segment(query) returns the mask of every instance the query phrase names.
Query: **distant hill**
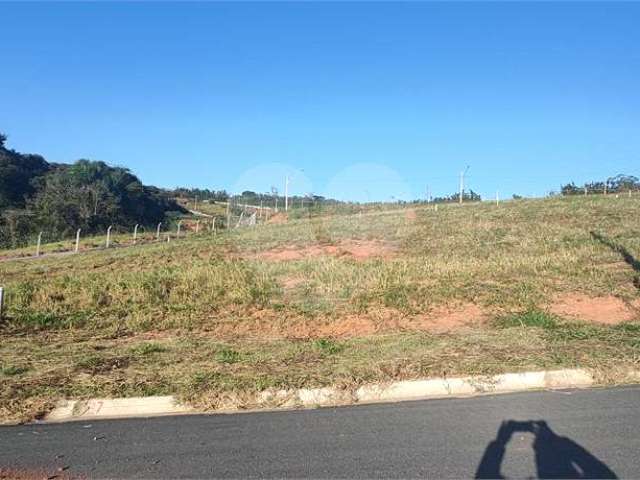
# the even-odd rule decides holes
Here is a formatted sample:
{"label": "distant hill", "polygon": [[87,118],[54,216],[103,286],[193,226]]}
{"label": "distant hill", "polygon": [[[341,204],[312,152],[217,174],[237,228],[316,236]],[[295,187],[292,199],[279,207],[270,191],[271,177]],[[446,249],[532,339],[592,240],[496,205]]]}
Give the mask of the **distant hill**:
{"label": "distant hill", "polygon": [[137,223],[143,225],[153,225],[164,220],[170,212],[187,212],[172,197],[170,193],[156,187],[143,185],[141,181],[126,168],[114,167],[102,162],[83,159],[71,164],[56,164],[47,162],[42,156],[17,152],[6,147],[6,136],[0,134],[0,247],[19,247],[39,231],[46,231],[48,238],[61,238],[71,235],[80,227],[86,235],[102,231],[110,225],[117,227],[130,227]]}

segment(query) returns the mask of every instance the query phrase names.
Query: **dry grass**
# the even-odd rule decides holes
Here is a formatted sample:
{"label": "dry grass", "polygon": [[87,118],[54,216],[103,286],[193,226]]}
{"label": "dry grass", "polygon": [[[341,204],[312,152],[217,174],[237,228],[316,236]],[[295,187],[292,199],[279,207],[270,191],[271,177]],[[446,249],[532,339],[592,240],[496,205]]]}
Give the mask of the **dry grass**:
{"label": "dry grass", "polygon": [[[488,204],[412,208],[408,211],[382,208],[364,213],[333,215],[311,210],[299,211],[285,223],[241,229],[219,235],[201,234],[178,242],[145,244],[123,249],[0,263],[0,284],[6,287],[8,312],[1,331],[0,416],[6,420],[28,419],[50,407],[52,399],[63,397],[150,395],[172,393],[206,408],[222,404],[227,397],[274,387],[349,385],[378,380],[579,365],[596,369],[636,367],[640,346],[638,270],[634,261],[640,252],[640,198],[587,197],[507,202],[498,207]],[[625,306],[626,324],[595,325],[550,315],[555,302],[567,296],[615,298]],[[359,257],[340,245],[378,245],[381,252]],[[320,254],[264,258],[274,251],[314,251]],[[457,320],[444,329],[445,318]]]}

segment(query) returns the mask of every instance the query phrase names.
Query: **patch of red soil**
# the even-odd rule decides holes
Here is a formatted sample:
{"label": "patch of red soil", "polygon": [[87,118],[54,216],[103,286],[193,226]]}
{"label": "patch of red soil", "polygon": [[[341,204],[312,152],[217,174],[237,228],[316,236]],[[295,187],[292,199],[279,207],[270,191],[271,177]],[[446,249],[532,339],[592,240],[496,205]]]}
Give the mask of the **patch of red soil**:
{"label": "patch of red soil", "polygon": [[318,244],[305,246],[301,247],[287,246],[283,248],[269,250],[256,254],[257,258],[268,261],[290,261],[319,256],[345,256],[360,260],[376,257],[381,258],[389,258],[393,256],[394,250],[391,246],[383,242],[362,240],[363,241],[345,241],[335,245],[326,245]]}
{"label": "patch of red soil", "polygon": [[476,326],[487,320],[488,314],[479,306],[472,303],[467,303],[454,306],[443,306],[434,308],[431,312],[416,317],[419,329],[435,332],[445,332],[455,330],[463,327]]}
{"label": "patch of red soil", "polygon": [[292,289],[305,282],[306,280],[305,278],[301,277],[288,277],[286,278],[285,278],[282,284],[285,290]]}
{"label": "patch of red soil", "polygon": [[350,315],[321,326],[314,332],[312,336],[321,337],[354,337],[371,335],[379,331],[383,327],[373,319],[365,316],[354,315]]}
{"label": "patch of red soil", "polygon": [[272,310],[257,310],[241,321],[223,322],[213,326],[212,334],[227,337],[281,338],[300,339],[332,337],[333,338],[345,338],[411,331],[425,331],[435,333],[442,333],[480,325],[489,317],[480,306],[465,303],[456,306],[436,307],[428,312],[417,315],[407,315],[393,309],[381,309],[364,314],[350,314],[333,317],[320,317],[303,319],[296,317],[287,318]]}
{"label": "patch of red soil", "polygon": [[638,311],[615,296],[591,297],[581,294],[570,294],[558,298],[550,305],[549,310],[556,315],[563,317],[568,317],[580,320],[603,324],[616,324],[634,319],[638,317]]}
{"label": "patch of red soil", "polygon": [[405,219],[411,221],[413,221],[417,219],[417,215],[415,210],[411,209],[410,209],[406,211],[405,215]]}

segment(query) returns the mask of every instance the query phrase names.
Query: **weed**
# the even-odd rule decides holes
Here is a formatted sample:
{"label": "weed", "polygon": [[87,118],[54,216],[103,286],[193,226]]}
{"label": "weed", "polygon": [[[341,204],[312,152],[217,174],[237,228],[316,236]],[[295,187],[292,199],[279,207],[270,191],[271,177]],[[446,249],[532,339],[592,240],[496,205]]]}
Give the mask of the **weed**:
{"label": "weed", "polygon": [[148,355],[155,353],[165,352],[166,348],[162,345],[154,342],[146,342],[137,345],[131,348],[130,350],[132,354],[141,356]]}
{"label": "weed", "polygon": [[555,317],[545,312],[537,310],[530,310],[522,313],[513,314],[501,317],[496,320],[496,325],[501,328],[520,327],[536,327],[546,329],[552,329],[556,327],[557,323]]}
{"label": "weed", "polygon": [[80,326],[84,323],[85,319],[84,315],[80,312],[70,314],[66,316],[55,312],[25,310],[15,319],[14,323],[28,329],[59,329]]}
{"label": "weed", "polygon": [[215,356],[216,360],[222,363],[231,364],[239,362],[241,359],[241,354],[233,349],[228,348],[224,348],[217,352]]}
{"label": "weed", "polygon": [[0,371],[3,375],[8,376],[20,375],[28,371],[30,369],[29,368],[25,366],[9,365],[2,365],[4,366],[0,367]]}
{"label": "weed", "polygon": [[12,294],[8,301],[14,301],[18,309],[28,309],[34,297],[36,291],[36,287],[34,283],[28,280],[17,283],[14,288],[9,290],[10,294]]}
{"label": "weed", "polygon": [[130,362],[129,358],[125,356],[115,356],[105,357],[93,354],[89,354],[80,357],[75,363],[76,368],[83,370],[88,370],[95,374],[98,373],[106,373],[118,369],[123,369],[129,366]]}
{"label": "weed", "polygon": [[324,338],[313,341],[313,346],[317,349],[321,351],[326,354],[331,355],[339,353],[344,350],[344,346],[332,340]]}

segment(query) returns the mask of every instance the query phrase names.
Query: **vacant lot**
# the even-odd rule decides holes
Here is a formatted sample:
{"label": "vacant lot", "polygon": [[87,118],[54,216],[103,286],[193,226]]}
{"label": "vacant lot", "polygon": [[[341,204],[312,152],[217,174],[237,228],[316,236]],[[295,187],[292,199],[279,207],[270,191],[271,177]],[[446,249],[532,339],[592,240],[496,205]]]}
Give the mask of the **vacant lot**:
{"label": "vacant lot", "polygon": [[169,243],[156,243],[64,256],[0,262],[0,283],[7,291],[7,312],[0,331],[0,415],[5,422],[27,419],[45,412],[56,398],[174,394],[202,408],[217,408],[232,401],[250,407],[255,392],[270,388],[341,385],[347,388],[366,382],[418,377],[583,366],[599,372],[603,381],[617,381],[640,360],[640,198],[595,196],[476,204],[384,209],[345,214],[310,209],[273,223],[234,230],[214,236],[207,232]]}

